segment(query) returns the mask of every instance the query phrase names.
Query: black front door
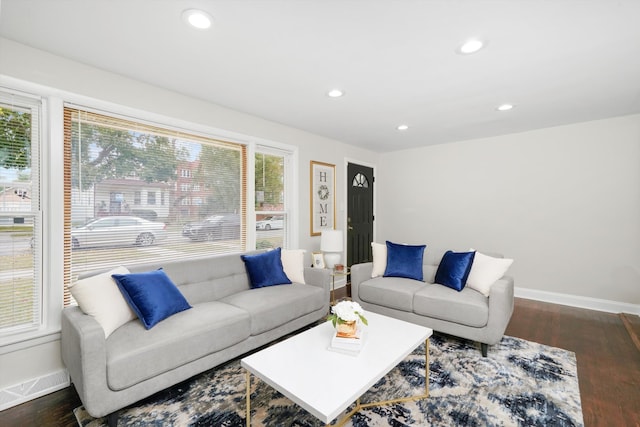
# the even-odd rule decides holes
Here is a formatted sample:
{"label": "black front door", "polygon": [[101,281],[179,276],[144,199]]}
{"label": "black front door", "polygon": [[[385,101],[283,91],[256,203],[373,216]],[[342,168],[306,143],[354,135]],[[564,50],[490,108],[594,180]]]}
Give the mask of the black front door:
{"label": "black front door", "polygon": [[372,261],[372,256],[371,243],[373,240],[374,219],[373,204],[373,187],[374,181],[373,172],[373,168],[365,166],[349,163],[347,173],[347,197],[348,201],[347,212],[347,266],[359,263]]}

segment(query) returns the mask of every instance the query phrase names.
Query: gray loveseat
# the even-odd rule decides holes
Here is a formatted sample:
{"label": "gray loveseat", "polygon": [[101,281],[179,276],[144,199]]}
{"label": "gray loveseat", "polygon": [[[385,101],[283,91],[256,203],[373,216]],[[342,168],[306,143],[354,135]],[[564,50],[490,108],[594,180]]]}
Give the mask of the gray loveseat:
{"label": "gray loveseat", "polygon": [[94,417],[110,415],[109,424],[118,419],[116,411],[168,387],[270,342],[318,320],[327,314],[329,309],[329,270],[304,268],[304,284],[280,285],[251,289],[244,263],[238,254],[129,267],[131,273],[155,270],[161,266],[193,308],[172,315],[147,331],[138,319],[130,321],[117,329],[106,339],[103,329],[93,317],[85,314],[76,306],[63,309],[61,339],[62,357],[75,387],[87,411]]}
{"label": "gray loveseat", "polygon": [[351,289],[352,299],[357,302],[366,310],[422,325],[440,332],[480,342],[483,356],[487,355],[488,346],[500,341],[508,324],[513,311],[514,279],[505,275],[491,286],[489,297],[467,286],[460,292],[445,286],[434,283],[438,264],[435,260],[427,260],[425,256],[423,268],[424,282],[412,279],[396,277],[372,277],[373,263],[354,264],[351,268]]}

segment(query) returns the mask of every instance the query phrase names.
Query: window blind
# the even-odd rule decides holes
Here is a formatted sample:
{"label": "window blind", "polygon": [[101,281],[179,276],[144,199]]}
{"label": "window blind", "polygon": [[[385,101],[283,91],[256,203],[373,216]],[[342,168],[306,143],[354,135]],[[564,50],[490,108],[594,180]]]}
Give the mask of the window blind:
{"label": "window blind", "polygon": [[[244,145],[221,140],[159,124],[66,105],[64,112],[65,144],[65,285],[72,284],[83,272],[108,269],[120,265],[145,264],[240,251],[246,250],[246,232],[247,151]],[[64,303],[69,304],[68,293]]]}

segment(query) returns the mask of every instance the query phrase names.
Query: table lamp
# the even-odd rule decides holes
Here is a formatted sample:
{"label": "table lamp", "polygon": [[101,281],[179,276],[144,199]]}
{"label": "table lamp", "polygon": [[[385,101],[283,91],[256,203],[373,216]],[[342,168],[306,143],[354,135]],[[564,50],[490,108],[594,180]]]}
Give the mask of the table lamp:
{"label": "table lamp", "polygon": [[343,250],[343,234],[342,230],[323,230],[321,233],[321,250],[324,254],[325,266],[328,268],[333,269],[335,265],[340,263],[341,253]]}

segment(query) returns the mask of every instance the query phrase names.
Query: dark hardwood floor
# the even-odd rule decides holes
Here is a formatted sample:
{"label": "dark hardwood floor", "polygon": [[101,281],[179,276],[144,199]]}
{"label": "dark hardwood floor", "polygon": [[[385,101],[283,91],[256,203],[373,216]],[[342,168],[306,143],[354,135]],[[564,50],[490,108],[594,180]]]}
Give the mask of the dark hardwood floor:
{"label": "dark hardwood floor", "polygon": [[[640,426],[640,348],[636,347],[636,343],[640,344],[640,318],[630,315],[626,316],[516,298],[514,314],[505,334],[576,352],[583,414],[585,426],[601,426],[605,427]],[[72,386],[60,391],[0,412],[0,426],[77,426],[72,410],[81,404]],[[337,299],[345,296],[345,287],[337,291]]]}
{"label": "dark hardwood floor", "polygon": [[[640,323],[638,316],[613,314],[516,298],[516,306],[510,323],[505,334],[552,346],[566,349],[576,353],[581,400],[585,426],[640,426],[640,348],[636,347],[633,336],[640,337]],[[628,330],[623,319],[627,319],[631,326]]]}

